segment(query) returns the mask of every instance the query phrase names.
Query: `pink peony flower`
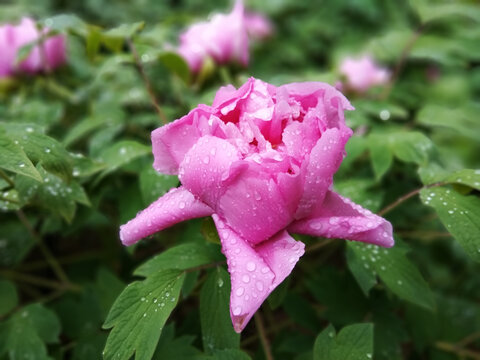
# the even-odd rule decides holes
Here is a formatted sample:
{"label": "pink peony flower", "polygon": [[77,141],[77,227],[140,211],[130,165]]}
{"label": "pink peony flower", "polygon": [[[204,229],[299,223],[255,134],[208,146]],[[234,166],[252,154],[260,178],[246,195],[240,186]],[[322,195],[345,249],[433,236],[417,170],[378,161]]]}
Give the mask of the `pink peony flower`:
{"label": "pink peony flower", "polygon": [[332,189],[333,176],[345,155],[345,145],[353,131],[345,125],[344,111],[353,109],[347,99],[330,85],[317,82],[294,83],[276,87],[251,77],[238,91],[231,85],[221,88],[217,93],[212,106],[200,105],[184,117],[153,131],[152,138],[155,169],[161,173],[178,174],[182,184],[157,200],[120,229],[120,238],[125,245],[133,244],[142,238],[184,220],[212,215],[217,228],[231,277],[230,311],[234,329],[239,333],[270,293],[288,276],[304,251],[304,244],[293,239],[288,233],[298,233],[324,237],[349,239],[389,247],[393,245],[392,228],[389,222],[336,193]]}
{"label": "pink peony flower", "polygon": [[201,68],[206,58],[211,57],[217,64],[224,64],[230,62],[238,62],[245,66],[248,64],[249,56],[248,48],[249,44],[246,26],[244,16],[244,9],[242,1],[237,1],[233,10],[230,14],[215,14],[210,21],[198,23],[193,25],[180,35],[180,45],[177,52],[186,60],[190,68],[194,72],[198,72]]}
{"label": "pink peony flower", "polygon": [[[23,18],[19,25],[13,25],[7,24],[0,27],[0,66],[0,77],[5,77],[13,75],[18,71],[31,74],[52,69],[61,65],[65,62],[66,58],[65,49],[65,40],[63,36],[59,35],[47,38],[43,43],[43,50],[38,44],[33,48],[26,59],[17,66],[15,64],[16,57],[18,52],[22,47],[38,40],[40,35],[38,32],[35,22],[29,18]],[[46,28],[45,33],[49,31]]]}
{"label": "pink peony flower", "polygon": [[245,25],[247,29],[248,34],[250,38],[255,39],[261,40],[270,37],[273,33],[273,26],[269,19],[259,13],[249,13],[248,11],[245,15]]}
{"label": "pink peony flower", "polygon": [[373,86],[386,84],[389,80],[390,74],[388,70],[379,66],[371,57],[366,55],[359,59],[355,59],[348,57],[343,60],[340,67],[340,73],[346,77],[347,86],[351,89],[358,92],[364,92]]}

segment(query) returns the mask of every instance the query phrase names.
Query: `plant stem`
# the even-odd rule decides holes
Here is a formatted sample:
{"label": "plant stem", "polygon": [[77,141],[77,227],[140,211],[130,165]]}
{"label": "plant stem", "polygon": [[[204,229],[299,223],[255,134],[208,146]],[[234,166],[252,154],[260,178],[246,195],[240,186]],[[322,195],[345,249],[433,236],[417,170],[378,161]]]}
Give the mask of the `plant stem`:
{"label": "plant stem", "polygon": [[2,170],[0,170],[0,177],[4,179],[10,186],[14,187],[15,185],[13,180]]}
{"label": "plant stem", "polygon": [[258,332],[262,346],[265,356],[266,360],[273,360],[273,358],[270,347],[268,339],[265,332],[265,328],[264,328],[262,319],[259,309],[254,315],[255,322]]}
{"label": "plant stem", "polygon": [[31,225],[29,221],[21,209],[16,211],[17,216],[22,223],[27,229],[30,234],[34,239],[37,243],[42,253],[52,269],[57,277],[62,283],[67,284],[71,284],[66,274],[56,259],[45,244],[42,239],[36,232]]}
{"label": "plant stem", "polygon": [[480,353],[470,350],[466,349],[455,344],[453,344],[445,342],[436,342],[435,345],[437,348],[444,351],[453,353],[463,358],[463,357],[472,359],[476,360],[480,360]]}
{"label": "plant stem", "polygon": [[436,183],[424,186],[420,188],[414,190],[402,196],[395,201],[384,208],[377,213],[379,216],[383,216],[385,214],[389,212],[410,198],[418,194],[421,190],[440,186],[447,184],[444,182],[438,182]]}
{"label": "plant stem", "polygon": [[305,251],[307,253],[311,253],[318,250],[323,248],[323,247],[327,246],[332,243],[337,239],[326,239],[322,241],[320,241],[318,242],[313,245],[309,246]]}
{"label": "plant stem", "polygon": [[127,42],[134,59],[137,69],[143,80],[150,97],[152,103],[159,117],[162,124],[166,124],[168,122],[166,116],[161,108],[153,90],[153,88],[146,74],[135,46],[132,39],[127,39]]}
{"label": "plant stem", "polygon": [[380,94],[380,99],[385,100],[390,94],[394,84],[397,80],[405,64],[409,54],[412,50],[413,46],[422,33],[426,25],[427,24],[422,24],[412,35],[405,46],[402,51],[399,59],[396,64],[391,78],[385,89],[381,95]]}
{"label": "plant stem", "polygon": [[80,290],[80,287],[77,286],[70,283],[61,283],[54,281],[35,276],[27,274],[17,272],[9,270],[1,270],[0,274],[5,277],[14,280],[31,284],[48,288],[60,290],[64,291],[65,289]]}

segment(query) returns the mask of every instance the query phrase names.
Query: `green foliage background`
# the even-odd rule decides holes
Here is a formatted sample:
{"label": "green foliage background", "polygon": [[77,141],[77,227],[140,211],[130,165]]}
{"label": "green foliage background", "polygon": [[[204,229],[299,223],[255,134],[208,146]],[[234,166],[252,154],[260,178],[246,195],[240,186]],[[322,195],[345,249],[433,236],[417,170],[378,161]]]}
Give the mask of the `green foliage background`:
{"label": "green foliage background", "polygon": [[[40,23],[68,36],[68,65],[54,73],[0,81],[0,359],[101,359],[174,359],[312,359],[317,360],[480,359],[480,101],[480,7],[476,1],[402,0],[246,1],[247,7],[271,17],[276,29],[274,38],[252,46],[252,59],[249,68],[207,66],[194,78],[183,60],[167,49],[176,44],[179,31],[192,21],[205,19],[214,11],[229,11],[229,1],[169,0],[112,1],[14,0],[0,2],[0,22],[13,21],[28,13]],[[128,249],[120,246],[118,227],[179,182],[176,177],[157,174],[152,168],[150,132],[165,121],[173,121],[200,103],[210,103],[217,88],[226,83],[242,84],[250,75],[275,84],[297,81],[339,81],[338,64],[344,56],[370,53],[394,72],[393,83],[362,95],[348,94],[356,110],[346,117],[355,134],[346,147],[348,155],[335,178],[335,190],[392,221],[397,243],[391,250],[340,240],[300,237],[308,249],[289,278],[267,299],[258,316],[239,336],[233,332],[228,311],[230,283],[216,235],[209,220],[190,221],[168,229]]]}

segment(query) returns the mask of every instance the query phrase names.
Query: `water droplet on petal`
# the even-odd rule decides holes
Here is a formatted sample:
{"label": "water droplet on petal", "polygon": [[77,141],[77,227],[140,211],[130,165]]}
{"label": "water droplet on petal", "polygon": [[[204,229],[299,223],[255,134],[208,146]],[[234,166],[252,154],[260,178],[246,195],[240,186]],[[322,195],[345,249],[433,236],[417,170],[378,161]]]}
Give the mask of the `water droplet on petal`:
{"label": "water droplet on petal", "polygon": [[248,262],[246,266],[248,271],[253,271],[257,268],[256,267],[255,263],[250,261],[251,262]]}

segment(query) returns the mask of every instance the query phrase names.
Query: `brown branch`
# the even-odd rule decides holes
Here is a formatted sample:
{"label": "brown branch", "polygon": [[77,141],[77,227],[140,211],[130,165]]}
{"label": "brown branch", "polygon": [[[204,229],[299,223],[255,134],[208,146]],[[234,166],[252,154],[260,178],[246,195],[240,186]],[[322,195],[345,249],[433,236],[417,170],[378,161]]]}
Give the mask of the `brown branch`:
{"label": "brown branch", "polygon": [[162,124],[166,124],[168,122],[166,117],[163,111],[160,106],[152,87],[151,83],[146,74],[135,46],[132,39],[127,39],[127,42],[134,59],[136,67],[138,71],[142,78],[150,97],[152,103],[159,117]]}
{"label": "brown branch", "polygon": [[258,332],[259,336],[265,356],[266,360],[273,360],[273,357],[271,351],[269,342],[265,332],[265,330],[260,312],[259,309],[254,315],[255,322]]}
{"label": "brown branch", "polygon": [[389,82],[380,96],[380,100],[385,100],[390,94],[394,84],[398,79],[399,75],[405,65],[407,58],[413,47],[415,43],[418,39],[424,30],[427,24],[422,24],[412,35],[405,46],[402,51],[399,59],[396,64]]}
{"label": "brown branch", "polygon": [[66,274],[54,256],[50,251],[43,241],[41,237],[35,231],[27,218],[21,209],[16,211],[17,216],[19,219],[36,242],[40,250],[57,277],[61,282],[67,284],[71,284]]}
{"label": "brown branch", "polygon": [[424,186],[420,188],[414,190],[402,196],[395,201],[384,208],[377,213],[380,216],[382,216],[394,209],[396,207],[404,202],[410,198],[416,195],[421,192],[424,188],[425,189],[441,186],[447,184],[444,182],[438,182],[436,183]]}
{"label": "brown branch", "polygon": [[459,356],[476,360],[480,360],[480,353],[467,349],[460,347],[455,344],[453,344],[445,342],[436,342],[435,345],[437,348],[444,351],[453,353]]}

